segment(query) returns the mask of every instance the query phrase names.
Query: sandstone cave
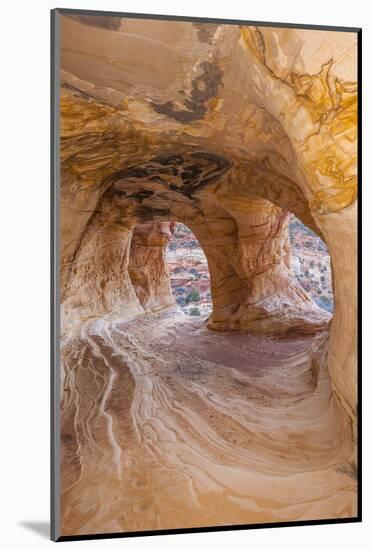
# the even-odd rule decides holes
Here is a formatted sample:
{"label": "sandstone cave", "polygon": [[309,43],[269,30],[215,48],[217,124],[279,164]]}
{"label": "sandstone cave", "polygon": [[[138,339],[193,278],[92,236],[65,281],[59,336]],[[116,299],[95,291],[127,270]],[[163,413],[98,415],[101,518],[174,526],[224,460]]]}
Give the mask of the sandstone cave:
{"label": "sandstone cave", "polygon": [[[62,522],[64,534],[191,527],[353,516],[356,508],[356,174],[356,83],[352,68],[353,36],[341,32],[334,38],[341,57],[322,32],[129,19],[116,28],[103,28],[94,21],[64,16],[62,22],[61,121],[61,264],[62,418]],[[185,316],[176,305],[166,262],[166,247],[176,224],[184,224],[195,235],[208,261],[212,309],[209,315]],[[288,225],[293,215],[325,242],[331,258],[335,310],[333,314],[318,306],[294,275]]]}

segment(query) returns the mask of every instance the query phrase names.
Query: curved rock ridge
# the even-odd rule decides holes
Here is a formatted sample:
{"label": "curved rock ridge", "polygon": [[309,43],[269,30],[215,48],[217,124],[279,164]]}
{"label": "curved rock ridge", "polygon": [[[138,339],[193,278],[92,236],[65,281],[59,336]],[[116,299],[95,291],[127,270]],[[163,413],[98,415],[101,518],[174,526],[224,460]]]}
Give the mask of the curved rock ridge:
{"label": "curved rock ridge", "polygon": [[[65,534],[297,519],[349,517],[355,514],[357,375],[356,363],[357,177],[357,33],[82,16],[61,18],[61,319],[63,370],[63,529]],[[191,228],[207,257],[214,310],[202,326],[182,325],[171,290],[164,251],[177,221]],[[334,318],[315,304],[293,276],[288,231],[289,213],[293,213],[325,241],[331,256],[335,305]],[[184,505],[176,510],[169,486],[182,495]]]}
{"label": "curved rock ridge", "polygon": [[195,322],[180,312],[163,312],[112,325],[102,320],[83,325],[80,334],[68,342],[63,351],[62,476],[62,529],[64,534],[78,534],[283,521],[353,516],[356,508],[356,472],[352,457],[352,426],[332,391],[326,364],[326,334],[277,340],[259,335],[217,333],[207,330],[202,321]]}

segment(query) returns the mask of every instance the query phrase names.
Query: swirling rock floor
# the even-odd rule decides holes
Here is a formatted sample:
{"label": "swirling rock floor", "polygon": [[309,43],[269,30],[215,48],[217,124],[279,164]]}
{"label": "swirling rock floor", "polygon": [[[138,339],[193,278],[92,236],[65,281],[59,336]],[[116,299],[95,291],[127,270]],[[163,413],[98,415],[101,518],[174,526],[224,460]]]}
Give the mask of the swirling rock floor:
{"label": "swirling rock floor", "polygon": [[85,534],[313,519],[350,517],[356,514],[356,474],[351,459],[353,449],[351,427],[333,395],[325,362],[328,334],[277,339],[257,335],[216,333],[205,328],[202,319],[193,320],[178,312],[146,315],[127,322],[100,320],[83,325],[79,334],[64,341],[62,351],[62,524],[62,535]]}

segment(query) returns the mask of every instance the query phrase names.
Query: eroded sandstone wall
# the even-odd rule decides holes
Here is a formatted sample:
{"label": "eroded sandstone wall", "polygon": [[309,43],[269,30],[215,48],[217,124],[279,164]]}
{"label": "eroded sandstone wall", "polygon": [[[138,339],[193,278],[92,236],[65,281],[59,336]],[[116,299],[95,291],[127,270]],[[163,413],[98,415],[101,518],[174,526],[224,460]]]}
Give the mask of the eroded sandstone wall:
{"label": "eroded sandstone wall", "polygon": [[166,261],[166,246],[172,235],[174,224],[167,222],[148,222],[136,226],[133,232],[131,243],[130,258],[128,269],[130,278],[136,294],[140,303],[146,312],[154,312],[175,304],[175,300],[172,294],[168,269]]}
{"label": "eroded sandstone wall", "polygon": [[[260,327],[263,331],[273,325],[285,327],[295,317],[307,325],[320,325],[317,311],[291,278],[284,211],[294,212],[302,221],[323,236],[331,254],[334,277],[335,312],[331,327],[329,366],[337,397],[353,419],[356,406],[356,272],[356,125],[357,91],[355,33],[221,25],[212,26],[181,22],[122,20],[119,26],[106,28],[91,21],[61,17],[62,54],[61,89],[61,150],[62,172],[61,206],[62,294],[66,319],[81,319],[115,310],[125,317],[145,312],[128,274],[131,234],[135,225],[148,222],[183,221],[195,232],[208,258],[215,306],[211,324],[222,323],[223,328]],[[264,320],[251,324],[255,313],[263,313]]]}

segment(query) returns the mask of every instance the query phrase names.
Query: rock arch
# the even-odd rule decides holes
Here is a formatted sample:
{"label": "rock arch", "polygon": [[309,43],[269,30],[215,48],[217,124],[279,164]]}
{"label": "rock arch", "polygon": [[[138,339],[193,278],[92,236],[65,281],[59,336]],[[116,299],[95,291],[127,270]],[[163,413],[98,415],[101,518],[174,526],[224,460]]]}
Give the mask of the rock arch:
{"label": "rock arch", "polygon": [[[109,313],[118,308],[122,317],[127,319],[134,312],[155,311],[173,303],[165,265],[164,248],[170,235],[172,222],[180,221],[187,224],[198,238],[207,257],[210,270],[213,301],[213,311],[208,326],[216,330],[242,330],[283,333],[287,331],[314,332],[325,328],[330,318],[315,305],[293,277],[290,261],[291,252],[288,237],[288,211],[232,183],[235,177],[225,177],[233,163],[210,152],[193,151],[187,154],[162,155],[144,164],[116,174],[89,223],[73,265],[78,298],[74,289],[70,287],[67,300],[80,311],[83,300],[93,315]],[[81,278],[86,279],[90,289],[81,284]],[[92,261],[92,251],[98,249],[98,254]],[[97,289],[100,296],[98,305],[95,300]]]}

